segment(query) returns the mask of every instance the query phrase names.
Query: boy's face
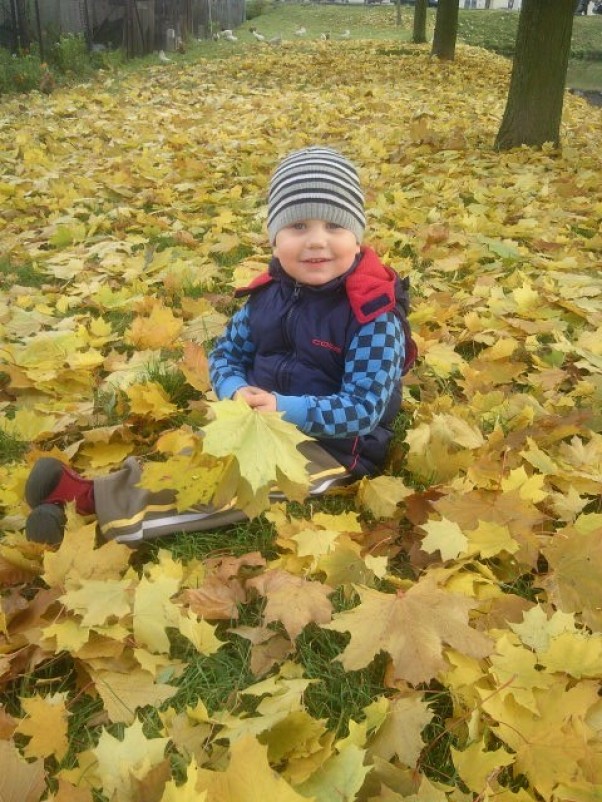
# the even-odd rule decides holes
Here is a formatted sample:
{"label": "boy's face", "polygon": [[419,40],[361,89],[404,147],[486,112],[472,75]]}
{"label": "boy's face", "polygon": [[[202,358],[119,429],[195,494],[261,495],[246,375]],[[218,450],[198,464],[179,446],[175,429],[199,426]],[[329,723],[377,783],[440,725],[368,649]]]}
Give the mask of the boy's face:
{"label": "boy's face", "polygon": [[297,282],[312,286],[320,286],[342,275],[351,267],[360,247],[353,233],[347,229],[321,220],[309,219],[294,223],[281,229],[276,236],[273,253],[279,260],[285,272]]}

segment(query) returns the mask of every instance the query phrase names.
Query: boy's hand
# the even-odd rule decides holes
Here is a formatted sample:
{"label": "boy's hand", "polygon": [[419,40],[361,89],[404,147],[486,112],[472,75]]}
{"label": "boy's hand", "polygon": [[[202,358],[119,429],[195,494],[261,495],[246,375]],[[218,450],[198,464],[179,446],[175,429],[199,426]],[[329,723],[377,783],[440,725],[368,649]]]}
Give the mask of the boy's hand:
{"label": "boy's hand", "polygon": [[275,411],[277,407],[276,403],[276,399],[274,395],[257,387],[251,386],[247,386],[239,389],[234,396],[236,398],[241,398],[248,403],[250,407],[260,412]]}

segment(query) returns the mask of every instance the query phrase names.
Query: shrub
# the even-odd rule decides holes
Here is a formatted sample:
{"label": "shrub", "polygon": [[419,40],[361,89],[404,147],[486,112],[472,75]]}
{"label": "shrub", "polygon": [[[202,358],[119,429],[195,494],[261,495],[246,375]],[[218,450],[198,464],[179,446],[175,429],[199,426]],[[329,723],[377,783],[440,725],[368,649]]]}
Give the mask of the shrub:
{"label": "shrub", "polygon": [[261,15],[265,11],[268,4],[268,0],[250,0],[246,4],[246,19],[249,20],[253,19]]}
{"label": "shrub", "polygon": [[61,35],[57,42],[53,45],[49,52],[48,60],[62,73],[73,73],[77,75],[82,75],[91,70],[91,63],[84,37],[78,34],[67,34]]}
{"label": "shrub", "polygon": [[38,57],[32,54],[22,55],[11,54],[8,50],[0,48],[0,94],[17,91],[24,92],[38,88],[43,71]]}

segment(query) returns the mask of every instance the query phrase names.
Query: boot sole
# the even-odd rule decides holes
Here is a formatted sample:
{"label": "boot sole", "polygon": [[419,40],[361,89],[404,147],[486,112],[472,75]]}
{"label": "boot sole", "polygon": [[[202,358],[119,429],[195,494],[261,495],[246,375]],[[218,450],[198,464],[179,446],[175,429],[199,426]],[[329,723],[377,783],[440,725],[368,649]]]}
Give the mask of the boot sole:
{"label": "boot sole", "polygon": [[56,545],[63,541],[64,534],[64,530],[66,523],[66,514],[61,506],[54,504],[41,504],[32,510],[26,521],[26,536],[28,540],[49,545]]}
{"label": "boot sole", "polygon": [[25,497],[29,506],[33,509],[43,504],[45,500],[57,486],[60,480],[64,466],[60,460],[50,457],[42,457],[36,462],[29,475],[25,487]]}

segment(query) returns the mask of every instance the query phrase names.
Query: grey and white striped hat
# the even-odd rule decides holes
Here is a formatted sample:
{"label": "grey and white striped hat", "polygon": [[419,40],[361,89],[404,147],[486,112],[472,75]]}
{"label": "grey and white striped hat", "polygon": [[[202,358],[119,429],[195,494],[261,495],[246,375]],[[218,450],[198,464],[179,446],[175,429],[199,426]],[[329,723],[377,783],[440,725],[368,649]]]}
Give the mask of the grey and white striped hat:
{"label": "grey and white striped hat", "polygon": [[267,225],[270,242],[274,243],[277,232],[284,227],[305,219],[316,219],[340,225],[354,233],[358,242],[362,242],[365,226],[364,198],[356,169],[350,161],[333,149],[314,146],[291,153],[279,164],[271,178],[268,197],[268,218]]}

